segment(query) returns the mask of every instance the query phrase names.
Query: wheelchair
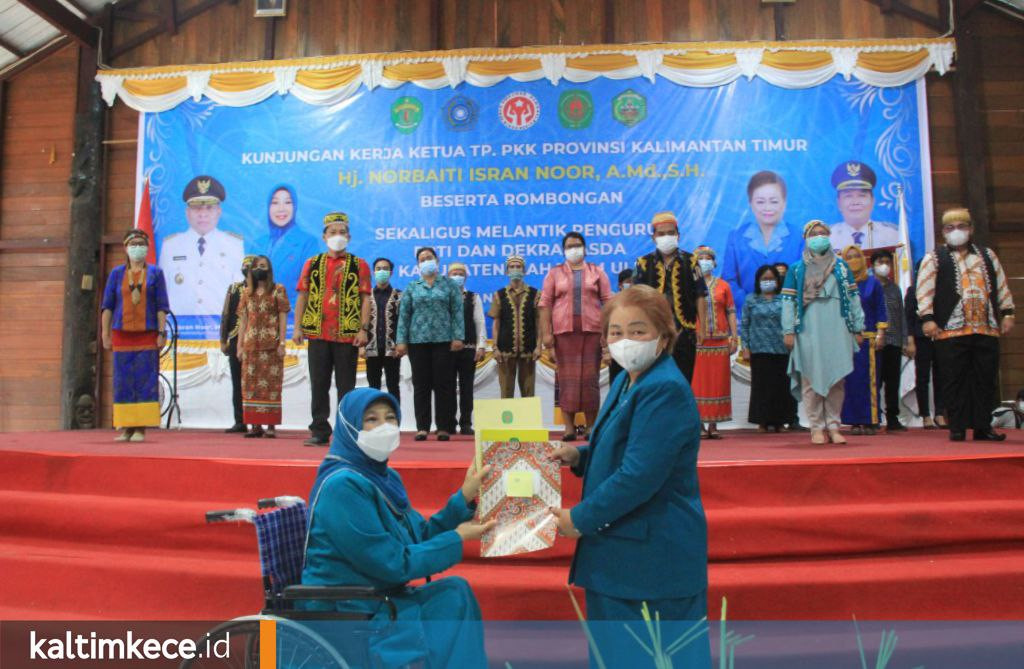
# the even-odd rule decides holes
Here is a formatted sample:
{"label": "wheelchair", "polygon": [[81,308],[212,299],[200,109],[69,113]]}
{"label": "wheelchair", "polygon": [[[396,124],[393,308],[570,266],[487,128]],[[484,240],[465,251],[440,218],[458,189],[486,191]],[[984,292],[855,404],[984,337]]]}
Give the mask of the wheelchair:
{"label": "wheelchair", "polygon": [[397,607],[387,594],[363,586],[313,586],[300,584],[303,565],[308,513],[306,502],[301,497],[282,496],[258,500],[257,510],[246,508],[206,512],[206,523],[251,522],[256,529],[264,593],[264,607],[258,614],[239,617],[218,625],[196,640],[197,649],[223,648],[229,659],[211,656],[189,658],[180,664],[181,669],[232,666],[248,669],[260,669],[260,621],[274,621],[276,631],[277,667],[313,667],[325,669],[348,669],[353,666],[375,667],[370,655],[370,637],[383,633],[380,629],[359,631],[340,648],[314,629],[309,623],[329,621],[368,621],[375,615],[358,612],[330,611],[309,611],[296,609],[296,604],[310,600],[333,601],[373,600],[385,607],[391,624],[397,619]]}

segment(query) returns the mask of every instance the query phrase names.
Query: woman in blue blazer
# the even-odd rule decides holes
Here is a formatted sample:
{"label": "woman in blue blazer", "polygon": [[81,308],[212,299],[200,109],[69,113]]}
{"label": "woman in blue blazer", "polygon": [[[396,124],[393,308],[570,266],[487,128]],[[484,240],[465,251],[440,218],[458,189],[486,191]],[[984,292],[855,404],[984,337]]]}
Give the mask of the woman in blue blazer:
{"label": "woman in blue blazer", "polygon": [[[601,322],[611,355],[628,372],[617,376],[597,419],[589,446],[560,448],[554,455],[584,479],[582,501],[571,509],[552,509],[562,535],[579,539],[568,580],[585,590],[588,621],[641,621],[645,602],[652,618],[657,613],[663,621],[698,621],[707,615],[707,533],[696,468],[700,436],[700,421],[693,393],[670,356],[676,335],[669,306],[659,291],[639,284],[616,295],[604,308]],[[691,646],[699,662],[710,657],[706,636]]]}

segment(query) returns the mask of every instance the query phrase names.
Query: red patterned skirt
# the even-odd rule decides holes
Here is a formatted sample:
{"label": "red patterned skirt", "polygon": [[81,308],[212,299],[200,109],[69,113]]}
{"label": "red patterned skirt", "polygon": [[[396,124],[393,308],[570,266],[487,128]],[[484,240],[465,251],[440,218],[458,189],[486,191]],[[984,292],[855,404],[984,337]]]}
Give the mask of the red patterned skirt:
{"label": "red patterned skirt", "polygon": [[600,405],[599,377],[601,360],[601,334],[595,333],[583,332],[579,317],[575,317],[574,332],[555,335],[557,393],[556,401],[561,410],[569,415],[581,412],[597,413]]}
{"label": "red patterned skirt", "polygon": [[278,356],[276,349],[248,351],[242,363],[242,376],[243,422],[247,424],[275,426],[281,423],[281,402],[283,379],[283,359]]}
{"label": "red patterned skirt", "polygon": [[705,422],[724,422],[732,419],[731,397],[731,364],[728,338],[706,339],[697,347],[696,358],[692,387],[696,400],[701,420]]}

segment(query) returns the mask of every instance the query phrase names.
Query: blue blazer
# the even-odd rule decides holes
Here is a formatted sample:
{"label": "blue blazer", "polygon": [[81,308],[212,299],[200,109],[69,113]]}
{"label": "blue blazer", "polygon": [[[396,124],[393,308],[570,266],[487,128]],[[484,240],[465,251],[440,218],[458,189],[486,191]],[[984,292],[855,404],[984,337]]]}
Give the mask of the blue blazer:
{"label": "blue blazer", "polygon": [[700,438],[700,420],[692,390],[671,357],[664,353],[627,389],[628,373],[620,374],[613,383],[592,432],[591,444],[580,448],[580,462],[572,471],[584,477],[582,501],[571,510],[573,524],[583,535],[578,541],[569,577],[569,582],[604,595],[623,599],[644,600],[690,597],[707,588],[707,532],[696,467]]}

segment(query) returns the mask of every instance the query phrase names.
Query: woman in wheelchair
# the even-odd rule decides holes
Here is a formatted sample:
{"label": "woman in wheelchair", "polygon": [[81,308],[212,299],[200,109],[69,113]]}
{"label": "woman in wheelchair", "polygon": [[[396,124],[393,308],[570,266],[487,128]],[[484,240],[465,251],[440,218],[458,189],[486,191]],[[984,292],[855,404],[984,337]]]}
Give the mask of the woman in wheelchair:
{"label": "woman in wheelchair", "polygon": [[[472,523],[476,499],[486,468],[478,473],[471,465],[461,489],[454,493],[444,508],[427,520],[412,507],[399,474],[386,463],[400,442],[400,410],[393,396],[371,388],[358,388],[347,393],[340,403],[330,449],[320,467],[310,496],[309,522],[302,583],[307,585],[368,586],[389,594],[398,609],[398,622],[391,636],[384,635],[372,648],[384,666],[390,667],[425,661],[427,667],[485,667],[481,614],[475,596],[465,579],[453,576],[410,587],[409,582],[442,572],[461,561],[464,541],[477,539],[494,524]],[[344,602],[312,602],[306,607],[323,611],[338,608],[369,613],[375,619],[387,619],[387,608],[376,601],[352,601]]]}

